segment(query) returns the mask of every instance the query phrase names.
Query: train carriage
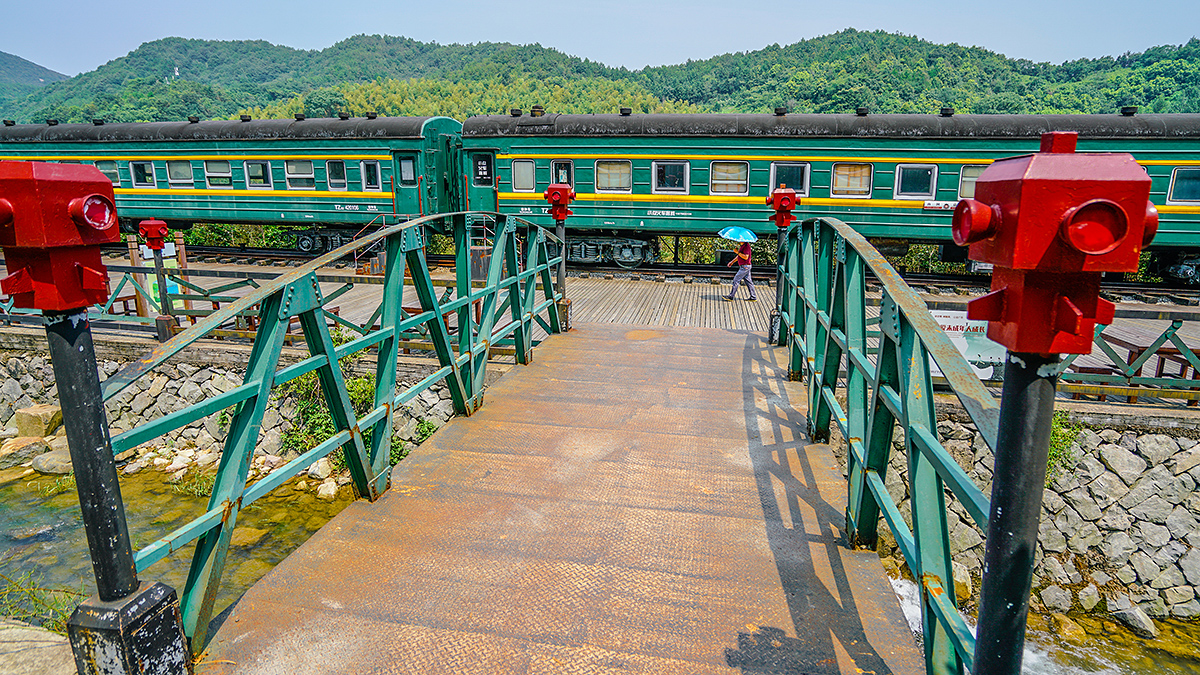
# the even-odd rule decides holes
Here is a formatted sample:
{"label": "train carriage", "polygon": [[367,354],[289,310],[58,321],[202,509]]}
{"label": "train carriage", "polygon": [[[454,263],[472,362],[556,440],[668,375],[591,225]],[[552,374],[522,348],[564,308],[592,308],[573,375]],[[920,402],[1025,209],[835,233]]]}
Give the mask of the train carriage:
{"label": "train carriage", "polygon": [[69,124],[7,125],[0,128],[0,159],[92,163],[112,180],[123,229],[135,232],[137,221],[157,217],[175,228],[188,228],[194,223],[265,223],[295,226],[298,249],[314,252],[334,248],[364,228],[454,209],[461,199],[459,182],[446,180],[457,164],[460,122],[444,117],[301,119],[291,120],[200,121],[116,124]]}
{"label": "train carriage", "polygon": [[463,125],[464,154],[470,179],[469,200],[472,208],[494,208],[550,225],[541,192],[552,182],[569,182],[578,194],[568,226],[571,237],[569,258],[578,262],[609,261],[631,266],[653,259],[653,234],[711,235],[733,223],[766,234],[774,231],[765,202],[768,194],[781,184],[795,189],[801,198],[797,215],[835,215],[874,240],[949,243],[951,214],[958,200],[973,195],[975,178],[995,159],[1037,151],[1041,133],[1056,130],[1079,131],[1079,152],[1131,152],[1153,179],[1152,198],[1161,209],[1160,231],[1153,245],[1165,267],[1196,257],[1200,243],[1200,115],[955,115],[949,110],[940,115],[789,115],[780,111],[774,115],[581,115],[523,114],[471,117]]}

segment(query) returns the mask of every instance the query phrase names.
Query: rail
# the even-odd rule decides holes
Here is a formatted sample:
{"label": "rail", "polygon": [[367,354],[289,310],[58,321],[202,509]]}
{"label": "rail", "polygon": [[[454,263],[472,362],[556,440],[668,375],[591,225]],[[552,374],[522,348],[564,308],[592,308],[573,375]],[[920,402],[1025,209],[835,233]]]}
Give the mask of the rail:
{"label": "rail", "polygon": [[[875,248],[845,223],[833,218],[815,218],[791,225],[780,247],[779,294],[781,325],[777,344],[789,347],[789,376],[808,381],[808,431],[815,440],[828,440],[834,423],[846,443],[849,490],[846,529],[851,545],[875,547],[879,516],[883,516],[920,588],[926,672],[938,675],[957,674],[974,663],[975,637],[957,610],[944,489],[950,489],[982,531],[987,532],[989,500],[942,445],[937,432],[930,361],[931,357],[993,452],[998,436],[999,405],[928,311],[925,304]],[[903,428],[911,499],[911,527],[884,485],[896,425]],[[883,285],[879,317],[868,318],[865,297],[868,271]],[[868,349],[868,338],[878,339],[878,349]]]}
{"label": "rail", "polygon": [[[197,652],[203,647],[238,512],[306,469],[315,461],[341,448],[357,494],[373,501],[387,489],[393,410],[440,381],[447,384],[455,412],[469,415],[481,405],[489,350],[505,340],[514,347],[517,364],[530,362],[535,324],[551,335],[561,330],[551,271],[556,263],[547,245],[554,235],[524,220],[493,213],[462,212],[429,216],[378,230],[280,276],[252,284],[252,288],[109,377],[101,386],[106,402],[196,342],[256,307],[257,328],[242,384],[112,437],[113,452],[117,454],[231,408],[229,428],[206,512],[135,553],[134,562],[139,572],[188,544],[197,543],[181,599],[185,632]],[[250,484],[248,475],[268,400],[275,387],[315,371],[336,428],[333,436]],[[388,251],[380,304],[369,321],[354,327],[356,338],[336,346],[327,322],[339,319],[324,309],[337,294],[324,295],[317,270],[327,263],[382,241]],[[424,251],[426,225],[447,219],[453,226],[457,254],[455,286],[440,298],[427,266]],[[397,391],[397,358],[402,336],[421,326],[438,358],[438,370],[403,391]],[[376,358],[373,408],[359,416],[354,411],[339,363],[347,357],[373,348]],[[466,222],[469,215],[491,217],[497,221],[490,266],[480,288],[472,283]],[[281,368],[281,351],[292,320],[298,320],[310,357]],[[407,316],[401,303],[407,266],[420,306],[415,315]],[[457,318],[453,333],[447,317]]]}

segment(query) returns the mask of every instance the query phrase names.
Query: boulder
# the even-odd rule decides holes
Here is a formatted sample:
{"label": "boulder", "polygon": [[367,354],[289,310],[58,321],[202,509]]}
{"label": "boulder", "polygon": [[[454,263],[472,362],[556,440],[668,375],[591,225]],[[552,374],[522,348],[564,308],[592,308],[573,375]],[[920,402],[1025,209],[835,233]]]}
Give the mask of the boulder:
{"label": "boulder", "polygon": [[1041,591],[1039,595],[1046,608],[1051,611],[1064,612],[1069,611],[1072,605],[1072,594],[1068,591],[1056,585],[1051,585]]}
{"label": "boulder", "polygon": [[39,455],[33,459],[32,467],[37,471],[44,474],[53,474],[62,475],[71,473],[73,469],[69,452],[65,447],[61,449],[55,450]]}
{"label": "boulder", "polygon": [[1077,592],[1077,597],[1080,605],[1086,611],[1090,611],[1100,602],[1100,593],[1095,585],[1090,584]]}
{"label": "boulder", "polygon": [[1172,437],[1160,434],[1149,434],[1137,438],[1136,443],[1137,453],[1149,461],[1150,465],[1154,466],[1159,464],[1179,451],[1179,446]]}
{"label": "boulder", "polygon": [[1097,447],[1101,459],[1106,466],[1117,475],[1128,485],[1133,485],[1147,468],[1147,463],[1140,457],[1121,446],[1111,443],[1107,443]]}
{"label": "boulder", "polygon": [[258,544],[268,532],[267,530],[253,528],[241,527],[235,529],[230,541],[230,545],[236,547],[250,547]]}
{"label": "boulder", "polygon": [[322,480],[329,478],[332,473],[332,467],[328,458],[321,458],[312,464],[309,468],[307,473],[310,478]]}
{"label": "boulder", "polygon": [[12,422],[18,431],[18,436],[27,437],[42,437],[53,434],[62,423],[62,412],[58,405],[40,404],[16,410]]}
{"label": "boulder", "polygon": [[1137,607],[1132,607],[1116,611],[1111,614],[1118,621],[1130,628],[1136,635],[1148,639],[1153,639],[1159,635],[1159,631],[1148,615],[1141,609]]}
{"label": "boulder", "polygon": [[23,464],[48,451],[48,447],[45,441],[40,437],[18,437],[6,440],[0,447],[0,469],[9,468]]}
{"label": "boulder", "polygon": [[1123,497],[1129,492],[1129,487],[1115,474],[1107,471],[1097,477],[1087,486],[1095,502],[1095,505],[1101,509],[1106,509]]}
{"label": "boulder", "polygon": [[326,501],[332,501],[336,499],[338,488],[337,481],[329,477],[317,488],[317,498]]}

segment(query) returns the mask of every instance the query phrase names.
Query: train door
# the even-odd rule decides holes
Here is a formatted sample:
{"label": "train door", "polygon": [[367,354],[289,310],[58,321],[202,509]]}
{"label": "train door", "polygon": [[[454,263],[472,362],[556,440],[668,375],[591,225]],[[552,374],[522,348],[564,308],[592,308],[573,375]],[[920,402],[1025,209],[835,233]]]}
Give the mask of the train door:
{"label": "train door", "polygon": [[392,186],[396,213],[403,219],[416,217],[421,212],[420,197],[419,192],[421,188],[419,156],[412,152],[393,152],[393,171]]}
{"label": "train door", "polygon": [[467,199],[468,209],[473,210],[494,212],[499,210],[498,198],[495,168],[495,151],[472,149],[466,153],[468,188]]}

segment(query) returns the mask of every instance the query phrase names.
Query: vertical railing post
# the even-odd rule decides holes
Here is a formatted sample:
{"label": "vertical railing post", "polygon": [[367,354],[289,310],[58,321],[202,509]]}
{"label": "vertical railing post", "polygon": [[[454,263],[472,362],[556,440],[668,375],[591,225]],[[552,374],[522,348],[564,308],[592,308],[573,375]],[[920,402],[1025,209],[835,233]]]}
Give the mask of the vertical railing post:
{"label": "vertical railing post", "polygon": [[[455,263],[457,297],[462,298],[470,298],[474,293],[470,253],[472,240],[470,224],[465,215],[452,216],[456,258]],[[459,354],[468,353],[474,343],[475,323],[471,305],[470,301],[458,309],[457,316],[457,350]],[[460,372],[464,386],[468,391],[472,389],[470,378],[470,369]],[[417,275],[417,270],[413,267],[413,273]]]}
{"label": "vertical railing post", "polygon": [[[826,379],[826,354],[830,329],[827,325],[832,296],[832,278],[835,263],[833,239],[834,231],[828,227],[821,227],[818,220],[814,225],[815,255],[810,258],[814,263],[810,275],[806,275],[806,294],[812,306],[806,335],[808,368],[812,378],[809,388],[809,436],[815,441],[826,441],[829,437],[829,422],[828,409],[822,398],[822,389],[830,380]],[[836,381],[836,365],[834,365],[833,381]],[[808,283],[811,274],[812,284]]]}
{"label": "vertical railing post", "polygon": [[[946,593],[951,605],[956,604],[949,541],[949,530],[943,482],[934,465],[915,440],[914,427],[920,427],[936,435],[936,422],[929,354],[906,318],[901,316],[901,342],[899,346],[904,403],[904,427],[910,486],[912,521],[917,567],[914,571],[921,589],[925,655],[928,674],[934,675],[957,675],[962,672],[963,663],[952,643],[948,630],[938,619],[930,595],[934,592]],[[934,580],[940,588],[935,591],[930,585]]]}

